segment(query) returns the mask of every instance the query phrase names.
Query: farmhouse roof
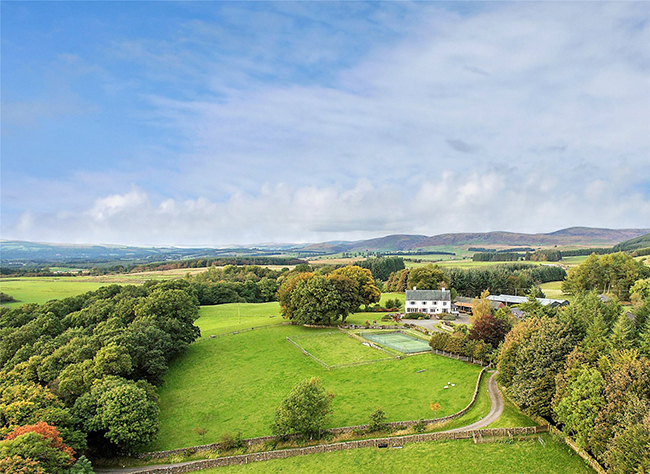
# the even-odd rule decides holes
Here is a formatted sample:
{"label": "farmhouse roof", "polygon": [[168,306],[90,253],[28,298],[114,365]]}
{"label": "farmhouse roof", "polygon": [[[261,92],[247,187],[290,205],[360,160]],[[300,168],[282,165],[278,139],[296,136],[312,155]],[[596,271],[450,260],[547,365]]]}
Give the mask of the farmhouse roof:
{"label": "farmhouse roof", "polygon": [[454,300],[454,304],[460,304],[467,305],[471,305],[473,301],[473,299],[474,298],[457,296]]}
{"label": "farmhouse roof", "polygon": [[[528,301],[528,297],[523,296],[507,295],[489,295],[487,298],[492,301],[505,303],[506,304],[519,304],[524,303]],[[543,306],[562,306],[568,304],[568,300],[560,300],[545,298],[536,298],[539,303]]]}
{"label": "farmhouse roof", "polygon": [[451,292],[447,290],[406,290],[405,295],[405,300],[418,301],[451,301]]}

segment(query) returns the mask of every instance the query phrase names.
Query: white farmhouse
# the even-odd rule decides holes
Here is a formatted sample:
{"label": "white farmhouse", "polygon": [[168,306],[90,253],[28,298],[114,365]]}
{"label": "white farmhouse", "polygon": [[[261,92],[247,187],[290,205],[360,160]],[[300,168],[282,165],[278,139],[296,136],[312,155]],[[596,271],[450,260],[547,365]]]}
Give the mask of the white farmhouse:
{"label": "white farmhouse", "polygon": [[414,286],[414,290],[406,290],[405,295],[405,312],[408,313],[418,312],[423,313],[452,313],[451,296],[450,291],[445,289],[439,290],[417,290]]}

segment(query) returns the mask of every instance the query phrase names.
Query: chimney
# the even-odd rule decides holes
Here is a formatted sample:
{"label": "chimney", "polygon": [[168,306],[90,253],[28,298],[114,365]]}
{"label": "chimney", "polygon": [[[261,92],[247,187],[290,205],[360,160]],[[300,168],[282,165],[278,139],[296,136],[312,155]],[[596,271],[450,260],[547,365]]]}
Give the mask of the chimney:
{"label": "chimney", "polygon": [[413,290],[417,290],[417,287],[415,286],[414,285]]}

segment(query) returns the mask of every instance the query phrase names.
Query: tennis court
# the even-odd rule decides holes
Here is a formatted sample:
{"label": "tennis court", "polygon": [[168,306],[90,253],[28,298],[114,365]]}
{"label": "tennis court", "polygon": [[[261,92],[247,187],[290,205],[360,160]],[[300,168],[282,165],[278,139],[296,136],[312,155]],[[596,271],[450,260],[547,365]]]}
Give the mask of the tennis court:
{"label": "tennis court", "polygon": [[421,339],[396,331],[394,332],[375,333],[371,332],[362,332],[359,334],[361,337],[373,342],[393,349],[403,353],[413,353],[429,351],[431,349],[427,342]]}

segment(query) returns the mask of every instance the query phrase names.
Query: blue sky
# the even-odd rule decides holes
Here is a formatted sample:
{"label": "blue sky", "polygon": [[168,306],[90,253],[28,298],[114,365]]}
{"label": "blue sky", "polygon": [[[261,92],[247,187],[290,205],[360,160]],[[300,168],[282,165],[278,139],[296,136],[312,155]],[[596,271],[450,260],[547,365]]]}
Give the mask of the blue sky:
{"label": "blue sky", "polygon": [[62,242],[85,242],[148,245],[192,245],[356,239],[396,233],[436,233],[498,230],[545,232],[575,225],[614,227],[650,227],[650,5],[646,2],[430,2],[2,2],[2,238]]}

